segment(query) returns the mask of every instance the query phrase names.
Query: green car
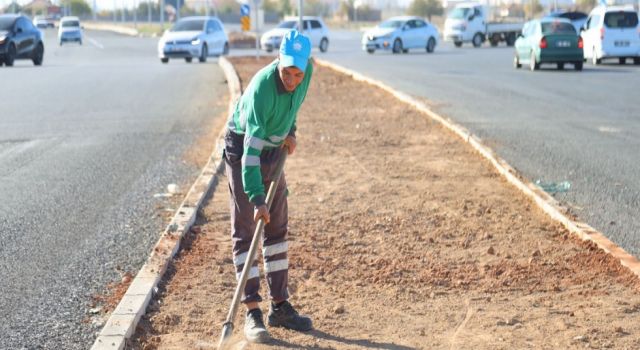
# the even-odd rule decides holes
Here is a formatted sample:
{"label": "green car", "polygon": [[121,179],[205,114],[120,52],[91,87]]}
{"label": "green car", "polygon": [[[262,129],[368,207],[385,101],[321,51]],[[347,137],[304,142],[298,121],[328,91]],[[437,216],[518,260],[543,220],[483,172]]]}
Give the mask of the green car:
{"label": "green car", "polygon": [[526,23],[523,28],[522,34],[518,36],[515,45],[514,68],[521,68],[522,63],[527,63],[532,71],[539,69],[541,64],[545,64],[549,63],[556,64],[558,69],[562,70],[567,62],[574,65],[575,70],[582,71],[584,59],[582,38],[576,32],[574,27],[568,19],[560,18],[544,18],[542,19],[532,20]]}

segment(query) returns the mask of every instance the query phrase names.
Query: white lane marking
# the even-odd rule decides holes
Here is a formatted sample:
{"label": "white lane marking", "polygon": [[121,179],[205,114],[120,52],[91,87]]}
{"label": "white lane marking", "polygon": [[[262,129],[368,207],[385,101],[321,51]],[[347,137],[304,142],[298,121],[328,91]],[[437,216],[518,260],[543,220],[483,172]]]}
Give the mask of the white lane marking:
{"label": "white lane marking", "polygon": [[599,126],[597,130],[603,133],[617,133],[621,132],[621,130],[620,128],[605,126]]}
{"label": "white lane marking", "polygon": [[86,35],[85,36],[86,38],[91,44],[100,49],[104,49],[104,46],[94,39]]}

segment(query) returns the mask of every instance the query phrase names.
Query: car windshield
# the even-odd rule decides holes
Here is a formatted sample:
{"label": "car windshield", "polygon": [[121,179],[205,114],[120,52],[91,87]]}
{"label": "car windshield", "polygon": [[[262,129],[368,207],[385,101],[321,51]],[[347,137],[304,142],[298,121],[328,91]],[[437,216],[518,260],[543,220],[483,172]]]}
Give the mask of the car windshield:
{"label": "car windshield", "polygon": [[618,12],[609,12],[605,14],[604,21],[605,25],[609,28],[633,28],[637,27],[638,23],[638,15],[634,12],[620,11]]}
{"label": "car windshield", "polygon": [[401,27],[404,22],[405,21],[397,20],[387,20],[389,21],[385,21],[379,24],[378,27],[383,28],[397,28]]}
{"label": "car windshield", "polygon": [[176,23],[171,30],[172,32],[187,31],[202,31],[204,26],[204,20],[181,20]]}
{"label": "car windshield", "polygon": [[455,8],[454,10],[449,13],[448,17],[454,19],[465,19],[467,18],[470,11],[470,8]]}
{"label": "car windshield", "polygon": [[285,22],[281,22],[278,26],[278,28],[285,28],[289,29],[294,28],[296,27],[297,21],[283,21]]}
{"label": "car windshield", "polygon": [[15,20],[15,18],[11,17],[12,18],[3,17],[5,18],[0,17],[0,30],[5,31],[7,31],[11,29],[13,24]]}
{"label": "car windshield", "polygon": [[554,34],[576,34],[575,28],[572,24],[564,22],[541,22],[541,27],[543,35]]}
{"label": "car windshield", "polygon": [[79,21],[71,20],[67,21],[63,21],[61,24],[62,27],[78,27],[80,26]]}

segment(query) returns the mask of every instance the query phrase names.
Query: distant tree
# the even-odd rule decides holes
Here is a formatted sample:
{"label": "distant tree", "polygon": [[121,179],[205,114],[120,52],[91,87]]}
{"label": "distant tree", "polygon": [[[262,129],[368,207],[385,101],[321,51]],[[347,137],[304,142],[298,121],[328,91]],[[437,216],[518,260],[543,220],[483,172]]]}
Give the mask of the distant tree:
{"label": "distant tree", "polygon": [[13,2],[7,6],[5,10],[6,13],[19,13],[22,11],[22,7],[16,2]]}
{"label": "distant tree", "polygon": [[530,0],[528,3],[524,4],[525,17],[529,19],[534,18],[540,13],[543,11],[543,8],[539,1],[540,0]]}
{"label": "distant tree", "polygon": [[345,18],[348,20],[353,20],[354,0],[344,0],[340,2],[340,5],[338,11],[338,15],[343,18]]}
{"label": "distant tree", "polygon": [[233,13],[240,13],[240,7],[239,3],[234,0],[221,0],[218,4],[218,8],[220,13],[226,13],[224,14]]}
{"label": "distant tree", "polygon": [[576,0],[576,5],[577,9],[582,11],[588,13],[597,5],[597,0]]}
{"label": "distant tree", "polygon": [[293,13],[292,7],[290,1],[290,0],[279,0],[277,12],[282,16],[286,16],[294,14]]}
{"label": "distant tree", "polygon": [[321,16],[323,17],[328,15],[329,11],[329,6],[326,2],[319,0],[305,0],[304,5],[304,14],[312,16]]}
{"label": "distant tree", "polygon": [[83,0],[61,0],[60,3],[62,7],[69,7],[71,15],[77,16],[81,16],[90,15],[92,12],[91,7]]}
{"label": "distant tree", "polygon": [[408,9],[408,14],[423,17],[427,17],[430,21],[432,16],[437,15],[442,15],[444,11],[440,1],[436,0],[413,0]]}
{"label": "distant tree", "polygon": [[265,12],[278,12],[278,8],[277,4],[275,0],[264,0],[262,3],[262,7]]}

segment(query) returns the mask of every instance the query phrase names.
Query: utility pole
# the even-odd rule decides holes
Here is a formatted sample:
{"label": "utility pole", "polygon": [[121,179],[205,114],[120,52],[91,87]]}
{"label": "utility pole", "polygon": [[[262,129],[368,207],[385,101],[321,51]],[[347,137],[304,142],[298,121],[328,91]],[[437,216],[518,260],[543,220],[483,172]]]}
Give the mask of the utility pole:
{"label": "utility pole", "polygon": [[93,0],[93,9],[92,13],[93,12],[92,16],[94,23],[97,19],[97,6],[96,1],[98,0]]}
{"label": "utility pole", "polygon": [[117,9],[116,0],[113,0],[113,22],[117,22]]}
{"label": "utility pole", "polygon": [[180,15],[181,1],[179,0],[177,0],[176,5],[177,5],[176,12],[176,20],[179,20],[180,19]]}
{"label": "utility pole", "polygon": [[299,27],[300,33],[303,33],[304,31],[303,11],[303,0],[298,0],[299,16]]}
{"label": "utility pole", "polygon": [[138,5],[138,1],[136,0],[134,0],[133,6],[134,22],[134,28],[138,29],[137,28],[137,19]]}
{"label": "utility pole", "polygon": [[147,1],[147,22],[150,23],[151,21],[151,9],[152,3],[151,1]]}
{"label": "utility pole", "polygon": [[164,29],[164,24],[165,20],[164,15],[165,2],[164,0],[160,0],[160,16],[161,28]]}

